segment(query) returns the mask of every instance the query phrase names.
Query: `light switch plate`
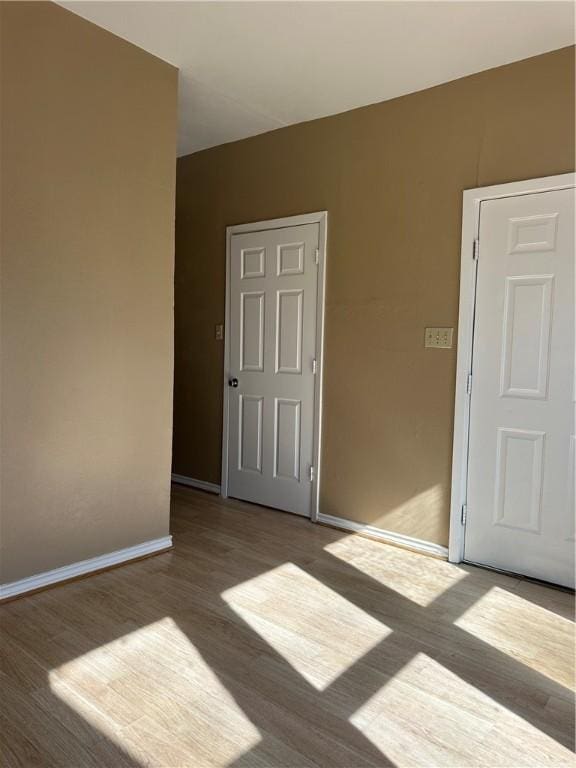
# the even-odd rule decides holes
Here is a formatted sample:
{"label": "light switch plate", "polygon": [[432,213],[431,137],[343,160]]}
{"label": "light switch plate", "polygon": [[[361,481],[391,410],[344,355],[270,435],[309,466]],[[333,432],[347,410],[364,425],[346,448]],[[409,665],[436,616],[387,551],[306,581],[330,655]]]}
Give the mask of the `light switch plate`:
{"label": "light switch plate", "polygon": [[430,348],[452,348],[453,344],[453,328],[425,328],[425,347]]}
{"label": "light switch plate", "polygon": [[215,326],[215,339],[218,340],[223,340],[224,337],[223,326],[222,324],[219,324]]}

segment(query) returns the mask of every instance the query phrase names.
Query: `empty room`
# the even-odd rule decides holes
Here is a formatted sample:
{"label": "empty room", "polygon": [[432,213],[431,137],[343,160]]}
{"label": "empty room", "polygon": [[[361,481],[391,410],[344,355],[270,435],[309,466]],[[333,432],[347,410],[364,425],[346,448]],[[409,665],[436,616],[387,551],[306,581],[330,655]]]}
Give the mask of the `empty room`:
{"label": "empty room", "polygon": [[575,292],[576,4],[562,0],[296,1],[0,0],[0,762],[7,768],[575,768]]}

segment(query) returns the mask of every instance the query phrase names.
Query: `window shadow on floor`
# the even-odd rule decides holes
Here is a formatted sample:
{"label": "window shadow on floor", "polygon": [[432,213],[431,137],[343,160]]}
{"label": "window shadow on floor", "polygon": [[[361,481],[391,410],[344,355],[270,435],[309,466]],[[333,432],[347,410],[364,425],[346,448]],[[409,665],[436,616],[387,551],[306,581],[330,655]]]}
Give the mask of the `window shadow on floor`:
{"label": "window shadow on floor", "polygon": [[[153,682],[148,690],[123,678],[123,640],[170,617],[259,735],[257,743],[246,749],[241,743],[228,765],[241,768],[319,765],[327,768],[396,765],[350,720],[420,654],[427,657],[464,683],[565,747],[574,750],[572,693],[565,687],[460,627],[457,622],[495,586],[506,591],[507,580],[466,566],[455,581],[425,605],[417,603],[329,551],[347,536],[304,520],[236,502],[227,502],[192,491],[177,491],[173,523],[176,547],[172,552],[5,605],[1,623],[3,649],[1,727],[5,766],[136,767],[145,765],[194,767],[218,763],[216,743],[213,750],[214,763],[196,742],[193,723],[174,722],[169,708],[171,697],[194,718],[194,691],[172,689],[170,682],[176,666],[170,645],[157,647]],[[306,679],[229,604],[226,593],[282,567],[288,563],[387,628],[387,634],[320,688]],[[81,656],[87,659],[80,679],[72,667],[67,678],[66,666]],[[141,668],[135,667],[138,682],[147,677],[144,653]],[[134,699],[127,705],[121,693],[123,681]],[[390,549],[385,545],[376,544],[383,558]],[[164,696],[168,706],[163,710],[157,703]],[[558,703],[559,709],[545,706],[550,699]],[[538,600],[545,604],[545,593],[538,592]],[[98,649],[99,659],[88,656]]]}

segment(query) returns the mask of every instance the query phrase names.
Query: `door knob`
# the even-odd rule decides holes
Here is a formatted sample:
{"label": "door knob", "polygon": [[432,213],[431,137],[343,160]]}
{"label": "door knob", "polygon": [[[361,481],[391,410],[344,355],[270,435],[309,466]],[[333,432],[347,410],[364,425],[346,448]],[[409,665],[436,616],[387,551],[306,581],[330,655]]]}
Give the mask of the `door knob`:
{"label": "door knob", "polygon": [[238,379],[236,378],[233,378],[229,379],[229,386],[235,388],[237,388],[239,383]]}

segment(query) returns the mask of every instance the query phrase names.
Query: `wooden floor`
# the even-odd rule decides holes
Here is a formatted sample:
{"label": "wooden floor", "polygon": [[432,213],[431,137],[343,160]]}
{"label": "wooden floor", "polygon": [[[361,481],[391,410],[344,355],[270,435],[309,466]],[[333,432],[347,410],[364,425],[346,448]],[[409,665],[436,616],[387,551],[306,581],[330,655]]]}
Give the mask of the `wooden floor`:
{"label": "wooden floor", "polygon": [[3,767],[21,766],[202,768],[206,766],[359,768],[363,766],[573,766],[573,608],[571,594],[483,570],[457,566],[310,523],[299,518],[175,486],[173,504],[174,551],[10,603],[1,608],[3,665],[1,675]]}

